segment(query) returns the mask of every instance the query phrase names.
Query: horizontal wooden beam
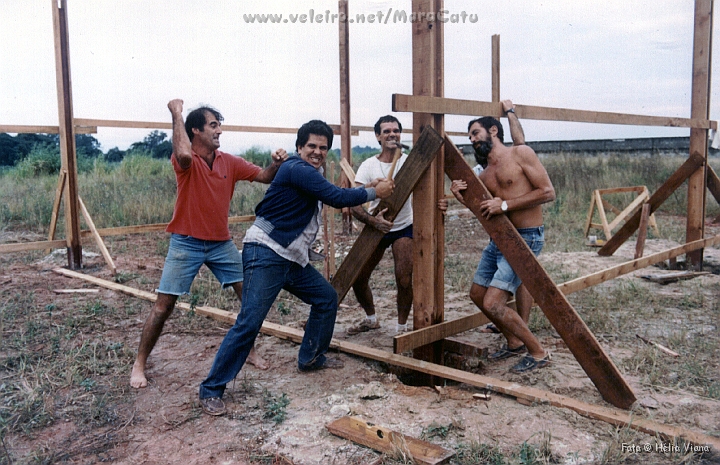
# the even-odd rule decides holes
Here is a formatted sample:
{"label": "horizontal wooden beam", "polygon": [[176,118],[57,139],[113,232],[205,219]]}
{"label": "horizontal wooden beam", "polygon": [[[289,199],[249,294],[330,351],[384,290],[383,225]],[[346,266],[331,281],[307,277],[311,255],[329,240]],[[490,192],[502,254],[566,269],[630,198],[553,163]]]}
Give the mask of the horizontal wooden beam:
{"label": "horizontal wooden beam", "polygon": [[[717,122],[700,119],[669,117],[649,116],[619,113],[578,110],[558,108],[521,105],[515,104],[515,114],[521,119],[560,121],[627,125],[650,126],[682,127],[708,129],[717,129]],[[392,101],[392,110],[396,112],[408,112],[476,116],[493,116],[497,118],[504,116],[501,102],[488,102],[399,94],[393,94]]]}
{"label": "horizontal wooden beam", "polygon": [[20,252],[34,250],[58,248],[65,248],[67,245],[66,240],[54,240],[52,241],[40,241],[21,243],[14,243],[0,244],[0,253],[5,253]]}
{"label": "horizontal wooden beam", "polygon": [[[102,237],[153,232],[160,232],[164,231],[169,223],[155,223],[151,224],[117,227],[97,229],[97,234]],[[0,244],[0,253],[6,253],[45,249],[62,248],[66,247],[66,240],[62,240],[29,242],[21,243]],[[232,224],[255,221],[255,215],[245,215],[243,216],[234,216],[229,218],[228,223]],[[92,237],[94,233],[90,230],[84,230],[80,232],[82,238]]]}
{"label": "horizontal wooden beam", "polygon": [[[549,404],[557,407],[570,409],[583,416],[593,419],[607,422],[615,426],[628,427],[652,435],[658,434],[667,439],[681,438],[697,445],[709,445],[720,451],[720,438],[714,437],[682,428],[638,417],[636,413],[590,404],[564,396],[530,387],[521,386],[515,383],[463,371],[371,348],[341,340],[332,339],[331,348],[347,353],[444,378],[449,379],[512,396],[536,404]],[[144,291],[63,268],[54,268],[54,272],[65,276],[84,280],[105,288],[115,290],[136,297],[151,301],[156,301],[156,294]],[[272,323],[265,321],[260,332],[298,343],[302,341],[304,334],[302,330]],[[232,325],[238,314],[211,307],[195,307],[195,312]],[[189,304],[177,303],[178,307],[189,310]]]}
{"label": "horizontal wooden beam", "polygon": [[[59,127],[57,126],[22,125],[0,125],[0,133],[22,133],[45,134],[59,134]],[[81,127],[76,127],[75,130],[76,134],[93,134],[97,133],[97,126],[83,126]]]}
{"label": "horizontal wooden beam", "polygon": [[[720,244],[720,235],[686,244],[611,267],[557,285],[558,289],[566,295],[588,288],[640,269],[662,262],[698,249],[714,246]],[[435,342],[475,328],[488,322],[487,318],[481,312],[447,321],[425,328],[395,336],[393,340],[395,353],[401,353],[409,351],[421,346]]]}

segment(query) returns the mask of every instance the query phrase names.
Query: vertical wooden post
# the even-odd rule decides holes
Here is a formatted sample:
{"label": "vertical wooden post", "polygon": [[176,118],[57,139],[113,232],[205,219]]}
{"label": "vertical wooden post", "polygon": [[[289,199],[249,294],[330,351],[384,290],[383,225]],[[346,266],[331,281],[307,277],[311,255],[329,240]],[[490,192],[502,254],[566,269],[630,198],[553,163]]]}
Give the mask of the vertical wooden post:
{"label": "vertical wooden post", "polygon": [[[709,105],[710,85],[713,0],[695,0],[695,21],[694,34],[691,118],[709,119]],[[697,153],[704,157],[706,162],[702,168],[697,170],[688,180],[688,206],[686,230],[686,242],[702,239],[704,235],[704,224],[706,193],[705,187],[708,150],[708,130],[692,128],[690,135],[690,154]],[[703,254],[703,248],[686,255],[687,269],[702,270]]]}
{"label": "vertical wooden post", "polygon": [[644,203],[642,207],[642,213],[639,226],[635,252],[634,259],[641,258],[644,252],[644,248],[647,235],[647,231],[649,222],[650,210],[650,206],[648,203]]}
{"label": "vertical wooden post", "polygon": [[[339,26],[339,52],[340,64],[339,68],[340,82],[340,107],[341,115],[340,119],[341,137],[341,158],[345,159],[352,167],[351,140],[350,93],[349,80],[349,41],[348,0],[338,0]],[[343,233],[349,234],[352,230],[352,216],[348,208],[344,208],[342,213],[343,229]],[[343,174],[341,174],[341,187],[354,187],[350,184],[350,180]]]}
{"label": "vertical wooden post", "polygon": [[67,185],[65,203],[66,234],[68,257],[68,266],[72,269],[79,269],[82,265],[82,251],[80,239],[80,224],[78,202],[77,175],[77,165],[75,137],[73,107],[69,52],[69,39],[67,21],[67,0],[51,0],[53,17],[58,105],[60,146],[62,161],[62,168],[67,174]]}
{"label": "vertical wooden post", "polygon": [[[444,157],[437,157],[422,177],[413,193],[414,222],[413,227],[414,240],[413,287],[414,291],[413,308],[413,319],[414,329],[419,329],[444,321],[444,233],[442,216],[437,207],[437,201],[444,193]],[[412,24],[413,95],[444,97],[444,50],[443,23],[438,21],[419,20]],[[413,113],[413,139],[417,140],[425,126],[431,126],[441,134],[444,130],[444,115]],[[443,0],[412,0],[412,14],[420,18],[427,18],[428,13],[443,11]],[[433,346],[423,347],[413,351],[416,358],[440,362],[442,358],[442,347],[438,343]]]}
{"label": "vertical wooden post", "polygon": [[496,34],[492,36],[492,102],[500,102],[500,36]]}

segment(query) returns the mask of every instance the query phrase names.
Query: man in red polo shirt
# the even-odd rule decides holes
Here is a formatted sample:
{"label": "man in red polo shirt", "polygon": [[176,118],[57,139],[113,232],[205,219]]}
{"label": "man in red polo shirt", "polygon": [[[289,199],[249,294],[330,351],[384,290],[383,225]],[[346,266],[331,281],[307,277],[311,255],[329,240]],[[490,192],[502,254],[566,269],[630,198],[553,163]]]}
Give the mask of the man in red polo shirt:
{"label": "man in red polo shirt", "polygon": [[[212,271],[224,288],[231,286],[240,299],[242,292],[243,270],[241,256],[232,240],[228,227],[229,208],[236,182],[241,180],[271,183],[280,165],[288,158],[284,149],[278,149],[272,155],[273,164],[263,169],[236,156],[219,151],[222,115],[212,107],[201,107],[189,113],[185,122],[182,117],[183,101],[176,98],[168,103],[173,125],[173,152],[171,159],[177,180],[177,195],[173,217],[166,230],[172,234],[156,302],[144,325],[137,355],[131,374],[131,386],[138,389],[147,386],[145,372],[146,362],[160,335],[165,322],[172,312],[178,296],[187,293],[200,267],[204,264]],[[265,362],[253,351],[247,359],[257,366],[266,368]]]}

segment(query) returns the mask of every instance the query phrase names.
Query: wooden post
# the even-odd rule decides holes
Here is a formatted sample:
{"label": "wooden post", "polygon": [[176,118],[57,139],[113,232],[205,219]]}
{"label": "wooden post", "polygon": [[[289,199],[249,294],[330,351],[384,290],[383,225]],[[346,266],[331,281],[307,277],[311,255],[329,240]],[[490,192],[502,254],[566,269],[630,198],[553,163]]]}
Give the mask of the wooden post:
{"label": "wooden post", "polygon": [[647,230],[649,221],[650,211],[650,205],[646,202],[642,207],[642,211],[639,225],[638,234],[634,259],[637,259],[642,257],[644,251],[644,247],[647,235]]}
{"label": "wooden post", "polygon": [[496,34],[492,36],[492,102],[500,102],[500,36]]}
{"label": "wooden post", "polygon": [[[691,118],[709,118],[710,79],[713,0],[695,0],[695,17],[693,59]],[[688,202],[686,230],[686,242],[702,239],[704,235],[704,223],[706,194],[705,187],[708,150],[708,131],[703,129],[691,129],[690,138],[690,154],[698,153],[705,159],[705,164],[688,178]],[[687,270],[702,270],[703,250],[698,250],[686,256]]]}
{"label": "wooden post", "polygon": [[[67,172],[63,169],[61,169],[55,194],[48,236],[48,241],[53,241],[55,238],[56,229],[62,197],[64,194],[67,177]],[[52,251],[48,249],[44,252],[48,254]]]}
{"label": "wooden post", "polygon": [[[340,103],[341,119],[340,123],[341,141],[341,158],[347,161],[347,163],[352,167],[352,153],[351,132],[349,66],[350,61],[349,56],[349,21],[339,21],[339,60],[340,64],[339,68],[340,82]],[[342,213],[343,229],[343,233],[348,234],[352,232],[352,216],[349,208],[344,208]],[[348,0],[338,0],[338,12],[340,18],[349,18],[348,13]],[[348,178],[343,174],[341,177],[341,187],[353,187]]]}
{"label": "wooden post", "polygon": [[52,5],[54,33],[59,124],[60,148],[62,160],[62,168],[67,174],[67,185],[65,203],[66,238],[68,257],[68,266],[72,269],[79,269],[82,265],[82,249],[80,239],[80,224],[78,203],[77,174],[77,165],[73,108],[69,52],[69,44],[67,18],[67,0],[50,0]]}
{"label": "wooden post", "polygon": [[[422,177],[413,193],[413,204],[414,220],[413,227],[414,243],[413,266],[413,325],[416,330],[444,321],[444,275],[443,271],[444,233],[441,214],[437,208],[437,201],[444,193],[443,189],[444,179],[443,157],[437,157]],[[421,96],[444,97],[444,24],[439,21],[431,21],[424,20],[412,23],[413,95]],[[413,113],[413,137],[416,141],[425,127],[430,126],[442,134],[444,130],[444,114]],[[443,0],[412,0],[412,13],[418,17],[425,17],[430,12],[443,11]],[[442,351],[441,343],[414,350],[414,358],[441,363]]]}

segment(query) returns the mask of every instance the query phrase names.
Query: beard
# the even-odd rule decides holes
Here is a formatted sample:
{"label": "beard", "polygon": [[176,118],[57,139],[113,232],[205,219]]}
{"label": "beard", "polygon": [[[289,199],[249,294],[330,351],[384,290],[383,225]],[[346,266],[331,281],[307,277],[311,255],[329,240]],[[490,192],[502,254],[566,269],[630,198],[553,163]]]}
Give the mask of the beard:
{"label": "beard", "polygon": [[492,141],[489,136],[485,141],[481,141],[477,142],[473,145],[475,152],[475,156],[476,162],[486,169],[488,162],[488,156],[491,151],[493,147]]}

